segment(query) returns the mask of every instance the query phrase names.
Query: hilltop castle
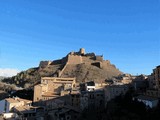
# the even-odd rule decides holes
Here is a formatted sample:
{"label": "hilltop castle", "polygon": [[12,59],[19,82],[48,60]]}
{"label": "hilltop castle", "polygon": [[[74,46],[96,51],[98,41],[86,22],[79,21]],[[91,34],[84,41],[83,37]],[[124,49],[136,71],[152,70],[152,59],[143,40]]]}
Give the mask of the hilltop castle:
{"label": "hilltop castle", "polygon": [[[79,48],[81,49],[77,52],[71,51],[73,52],[68,53],[67,56],[62,58],[63,59],[52,61],[41,61],[39,65],[39,68],[44,68],[50,65],[62,64],[63,66],[62,68],[57,71],[57,77],[62,77],[60,76],[64,73],[63,72],[67,66],[68,65],[84,64],[88,65],[92,65],[97,67],[101,69],[106,66],[110,65],[110,61],[109,60],[105,60],[103,59],[103,55],[95,55],[95,53],[86,53],[84,48]],[[113,67],[115,66],[113,65],[112,65]]]}
{"label": "hilltop castle", "polygon": [[81,49],[77,52],[73,52],[73,51],[71,52],[65,57],[60,60],[52,61],[41,61],[39,65],[40,68],[43,68],[49,66],[47,65],[58,64],[82,64],[82,63],[95,65],[96,66],[100,68],[103,68],[101,67],[105,64],[110,64],[110,62],[108,59],[107,61],[103,60],[103,55],[95,55],[95,53],[85,53],[85,49],[83,48],[79,48]]}

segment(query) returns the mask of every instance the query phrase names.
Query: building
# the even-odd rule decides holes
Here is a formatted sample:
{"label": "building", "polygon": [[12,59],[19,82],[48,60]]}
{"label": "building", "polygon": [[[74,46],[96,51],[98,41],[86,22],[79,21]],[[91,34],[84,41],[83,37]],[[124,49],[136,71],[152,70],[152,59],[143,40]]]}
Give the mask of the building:
{"label": "building", "polygon": [[159,101],[158,98],[154,98],[149,96],[140,95],[136,97],[133,97],[133,100],[138,100],[136,101],[142,102],[147,106],[145,107],[153,108],[157,106]]}
{"label": "building", "polygon": [[70,97],[70,105],[81,110],[82,112],[85,109],[99,109],[99,107],[102,111],[105,106],[105,103],[104,90],[100,89],[96,89],[98,90],[90,91],[83,91],[74,93],[76,92],[71,92]]}
{"label": "building", "polygon": [[81,95],[79,91],[78,90],[74,90],[72,91],[71,91],[70,95],[70,99],[71,103],[70,101],[71,106],[78,108],[80,108],[80,101]]}
{"label": "building", "polygon": [[159,94],[160,91],[156,89],[147,89],[145,94],[148,96],[152,97],[156,97],[160,98],[160,92]]}
{"label": "building", "polygon": [[[9,119],[14,120],[15,120],[19,118],[19,116],[15,113],[2,113],[2,119],[7,120],[11,120]],[[0,119],[1,120],[1,117]]]}
{"label": "building", "polygon": [[88,101],[89,103],[88,99],[89,101],[88,95],[86,91],[82,91],[84,92],[81,92],[80,101],[80,108],[81,110],[88,109],[88,104],[89,106]]}
{"label": "building", "polygon": [[12,110],[18,115],[18,118],[23,120],[24,119],[31,120],[35,120],[35,118],[41,118],[45,116],[45,112],[44,114],[45,110],[43,107],[39,107],[27,106],[18,106],[20,107],[16,107]]}
{"label": "building", "polygon": [[148,79],[148,88],[151,89],[156,89],[156,85],[155,87],[156,84],[154,79],[153,72],[150,76],[149,74],[147,81]]}
{"label": "building", "polygon": [[124,74],[122,77],[122,81],[120,81],[124,84],[128,84],[132,83],[133,78],[132,77],[130,74]]}
{"label": "building", "polygon": [[149,87],[146,91],[146,95],[149,96],[156,97],[160,98],[160,66],[157,66],[154,70],[153,68],[153,72],[148,78]]}
{"label": "building", "polygon": [[55,109],[62,108],[64,106],[65,102],[62,100],[57,98],[55,99],[46,100],[45,105],[47,108],[45,109]]}
{"label": "building", "polygon": [[100,89],[99,90],[95,90],[94,93],[95,101],[94,105],[95,103],[95,109],[99,110],[103,110],[105,107],[105,101],[104,90]]}
{"label": "building", "polygon": [[153,73],[156,86],[155,85],[156,89],[160,89],[160,65],[158,66],[154,69],[153,68]]}
{"label": "building", "polygon": [[53,111],[48,111],[48,115],[47,119],[52,120],[78,120],[79,116],[80,116],[80,112],[79,109],[77,109],[69,105],[66,105],[61,108],[57,109],[55,109],[51,110]]}
{"label": "building", "polygon": [[135,79],[133,79],[132,84],[133,87],[136,92],[143,93],[148,87],[148,85],[147,76],[143,75],[139,75],[138,77],[137,75]]}
{"label": "building", "polygon": [[[7,98],[5,99],[0,102],[1,104],[0,108],[1,112],[1,114],[4,116],[2,117],[6,119],[13,118],[18,119],[22,117],[20,116],[26,117],[25,114],[26,116],[26,112],[27,114],[28,112],[27,117],[30,116],[32,116],[32,112],[34,115],[36,112],[33,113],[33,110],[29,108],[33,107],[31,106],[32,102],[32,101],[16,97],[12,98]],[[19,113],[24,113],[22,114]]]}
{"label": "building", "polygon": [[104,107],[104,89],[102,87],[98,86],[96,88],[94,81],[89,81],[91,82],[87,82],[80,85],[80,90],[72,90],[70,94],[70,105],[76,108],[79,108],[82,112],[85,109],[96,109],[100,108],[103,109]]}
{"label": "building", "polygon": [[41,84],[36,85],[34,88],[34,100],[32,101],[37,102],[39,102],[48,100],[59,97],[60,95],[64,95],[64,91],[69,91],[65,93],[69,93],[76,85],[75,78],[65,78],[49,77],[42,77],[41,80]]}
{"label": "building", "polygon": [[22,106],[31,106],[32,102],[32,101],[20,98],[16,97],[14,98],[6,98],[5,101],[4,112],[9,113],[7,112],[11,112],[14,108]]}
{"label": "building", "polygon": [[105,103],[106,103],[112,99],[113,99],[118,96],[121,95],[125,95],[128,90],[129,90],[129,86],[127,85],[109,85],[111,86],[107,86],[104,88],[105,94],[104,92],[105,96]]}
{"label": "building", "polygon": [[88,81],[90,82],[86,82],[85,87],[86,85],[86,90],[89,91],[94,91],[95,89],[95,85],[94,81]]}

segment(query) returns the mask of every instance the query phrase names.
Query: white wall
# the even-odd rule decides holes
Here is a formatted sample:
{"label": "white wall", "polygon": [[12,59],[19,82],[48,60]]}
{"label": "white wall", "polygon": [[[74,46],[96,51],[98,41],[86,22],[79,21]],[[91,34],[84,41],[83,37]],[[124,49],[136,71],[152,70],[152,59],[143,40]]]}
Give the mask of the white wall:
{"label": "white wall", "polygon": [[15,118],[19,116],[15,113],[3,113],[3,118],[7,119],[11,118]]}
{"label": "white wall", "polygon": [[95,86],[87,86],[87,91],[94,91],[95,90]]}
{"label": "white wall", "polygon": [[0,103],[0,114],[4,112],[5,102],[5,100],[1,100]]}

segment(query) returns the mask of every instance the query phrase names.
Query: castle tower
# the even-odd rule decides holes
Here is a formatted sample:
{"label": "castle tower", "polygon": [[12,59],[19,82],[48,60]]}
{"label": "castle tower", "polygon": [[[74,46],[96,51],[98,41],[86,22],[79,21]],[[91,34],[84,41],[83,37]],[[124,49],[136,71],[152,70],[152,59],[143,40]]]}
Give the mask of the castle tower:
{"label": "castle tower", "polygon": [[84,55],[85,53],[85,49],[84,48],[80,48],[80,51],[79,51],[81,55]]}

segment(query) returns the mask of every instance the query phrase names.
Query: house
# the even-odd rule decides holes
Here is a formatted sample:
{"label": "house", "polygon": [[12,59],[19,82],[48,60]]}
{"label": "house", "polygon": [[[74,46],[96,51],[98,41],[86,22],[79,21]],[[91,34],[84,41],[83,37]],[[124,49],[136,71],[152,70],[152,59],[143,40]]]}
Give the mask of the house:
{"label": "house", "polygon": [[15,113],[2,113],[2,118],[6,120],[9,119],[13,120],[12,119],[14,120],[18,118],[18,115]]}
{"label": "house", "polygon": [[104,90],[102,89],[97,89],[93,91],[72,91],[70,95],[70,105],[83,111],[85,109],[96,109],[100,108],[103,109],[104,107],[104,99],[105,101],[104,97],[105,99],[104,94]]}
{"label": "house", "polygon": [[143,102],[147,107],[152,108],[156,107],[157,106],[159,101],[158,98],[156,98],[148,96],[142,95],[138,95],[140,96],[133,97],[133,100],[136,100],[140,102]]}
{"label": "house", "polygon": [[90,81],[85,84],[87,92],[88,91],[94,91],[95,89],[95,85],[94,81]]}
{"label": "house", "polygon": [[16,97],[14,98],[6,98],[5,101],[4,112],[9,113],[7,112],[11,112],[13,108],[21,106],[31,106],[32,102],[32,101],[20,98]]}
{"label": "house", "polygon": [[12,110],[16,113],[17,113],[17,114],[19,117],[19,119],[24,119],[35,120],[35,118],[44,117],[45,114],[44,113],[45,109],[43,107],[39,107],[27,106],[18,106],[20,107],[16,107]]}
{"label": "house", "polygon": [[125,84],[127,85],[113,85],[107,86],[104,88],[105,94],[104,92],[105,96],[105,103],[106,103],[112,99],[113,99],[118,96],[121,95],[125,95],[126,93],[129,89],[129,85]]}
{"label": "house", "polygon": [[[19,113],[27,111],[28,113],[29,111],[30,106],[31,108],[32,101],[16,97],[13,98],[7,98],[1,101],[0,102],[0,112],[2,115],[4,119],[15,118],[19,118],[19,114],[21,116],[22,114]],[[30,115],[32,114],[30,113],[29,113]],[[22,115],[24,116],[24,114]]]}
{"label": "house", "polygon": [[56,109],[63,107],[64,105],[64,101],[60,99],[56,98],[57,99],[50,99],[45,101],[45,105],[46,109],[55,109],[58,108]]}
{"label": "house", "polygon": [[83,110],[87,108],[88,108],[88,104],[89,100],[88,102],[89,97],[86,91],[82,91],[84,92],[81,92],[80,101],[80,109]]}
{"label": "house", "polygon": [[155,82],[155,88],[160,89],[160,65],[158,66],[153,70],[153,74]]}
{"label": "house", "polygon": [[66,105],[61,108],[55,109],[51,109],[53,110],[48,111],[48,119],[51,120],[78,120],[80,114],[80,110],[69,105]]}
{"label": "house", "polygon": [[80,108],[80,104],[81,100],[80,102],[81,95],[79,91],[77,90],[72,90],[70,94],[70,105],[76,107],[76,108]]}
{"label": "house", "polygon": [[33,98],[34,103],[37,103],[51,99],[53,99],[63,95],[65,95],[65,90],[68,94],[70,90],[76,86],[75,78],[66,78],[50,77],[42,77],[41,80],[41,84],[39,84],[35,86],[34,87],[34,100]]}
{"label": "house", "polygon": [[[95,101],[94,102],[95,106],[94,104],[95,108],[95,109],[99,110],[103,110],[105,107],[105,101],[104,90],[100,89],[99,90],[95,90],[94,93]],[[90,102],[90,101],[89,100],[89,102]]]}
{"label": "house", "polygon": [[56,119],[54,120],[78,120],[80,113],[79,109],[77,109],[71,106],[67,105],[68,106],[65,106],[57,111],[55,113]]}
{"label": "house", "polygon": [[138,75],[140,76],[136,76],[136,78],[132,80],[132,86],[134,87],[135,91],[139,92],[140,93],[144,92],[148,86],[147,80],[147,76],[143,75]]}

